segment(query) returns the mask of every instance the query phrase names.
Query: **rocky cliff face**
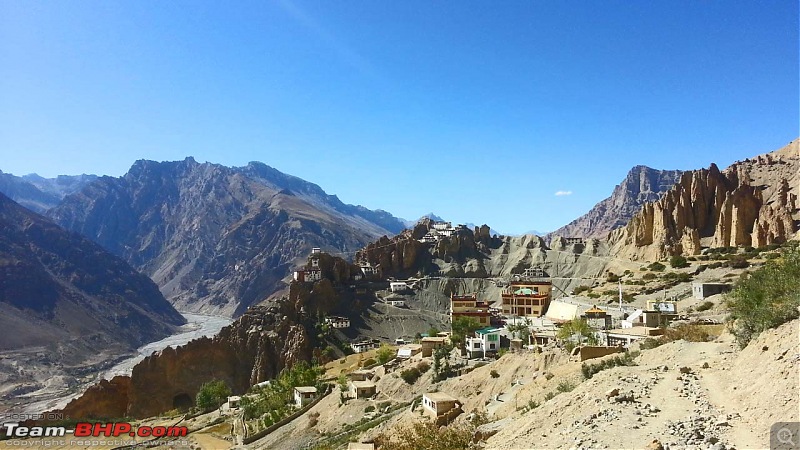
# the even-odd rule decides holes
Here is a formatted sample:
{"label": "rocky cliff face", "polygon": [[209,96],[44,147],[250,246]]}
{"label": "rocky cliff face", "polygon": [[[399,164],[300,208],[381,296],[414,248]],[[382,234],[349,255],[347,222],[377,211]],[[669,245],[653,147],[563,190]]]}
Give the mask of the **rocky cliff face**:
{"label": "rocky cliff face", "polygon": [[[69,403],[62,411],[67,417],[84,419],[122,417],[145,418],[176,408],[184,408],[192,405],[202,384],[215,379],[223,380],[236,395],[246,392],[253,384],[276,377],[282,369],[300,361],[310,361],[321,344],[315,327],[318,315],[342,308],[333,289],[331,279],[325,278],[309,289],[294,282],[289,295],[269,305],[254,306],[213,338],[204,337],[177,348],[169,347],[146,358],[133,368],[131,376],[119,376],[91,387],[80,397]],[[334,271],[335,260],[328,269]]]}
{"label": "rocky cliff face", "polygon": [[641,208],[644,204],[656,201],[679,181],[682,172],[677,170],[657,170],[642,165],[633,167],[621,184],[617,185],[610,196],[598,203],[586,214],[553,232],[548,236],[549,240],[556,236],[604,239],[610,231],[625,226],[628,222]]}
{"label": "rocky cliff face", "polygon": [[738,162],[721,171],[713,164],[707,169],[684,173],[678,183],[658,201],[646,204],[625,228],[618,229],[608,236],[612,254],[633,259],[657,260],[678,254],[698,254],[702,247],[759,246],[783,242],[792,237],[797,230],[797,220],[800,216],[797,206],[797,198],[800,181],[800,155],[798,151],[798,142],[794,141],[784,148],[775,152]]}
{"label": "rocky cliff face", "polygon": [[34,174],[27,175],[20,177],[0,171],[0,192],[25,207],[37,213],[42,213],[58,204],[65,196],[78,191],[96,179],[95,175],[85,175],[70,176],[62,175],[55,178],[44,178]]}
{"label": "rocky cliff face", "polygon": [[[126,260],[153,279],[167,298],[180,309],[233,316],[241,314],[249,305],[259,302],[285,286],[282,281],[313,247],[343,252],[360,248],[377,237],[392,232],[371,221],[381,213],[371,215],[326,195],[317,186],[283,174],[263,165],[253,164],[244,168],[230,168],[213,164],[200,164],[188,157],[185,161],[162,163],[140,160],[121,178],[102,177],[79,193],[69,196],[48,214],[59,223],[69,229],[85,235]],[[349,208],[358,212],[349,215],[341,211]]]}

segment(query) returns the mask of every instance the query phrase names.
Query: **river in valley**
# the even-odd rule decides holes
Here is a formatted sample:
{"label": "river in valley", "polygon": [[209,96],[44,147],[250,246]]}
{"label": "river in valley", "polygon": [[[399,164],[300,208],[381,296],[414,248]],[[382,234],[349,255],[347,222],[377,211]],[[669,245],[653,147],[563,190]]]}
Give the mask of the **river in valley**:
{"label": "river in valley", "polygon": [[194,339],[206,336],[212,337],[216,334],[224,327],[232,323],[231,319],[224,317],[203,315],[190,313],[181,313],[187,320],[187,324],[182,326],[179,332],[164,339],[147,344],[138,349],[138,354],[122,361],[104,373],[102,377],[109,380],[118,375],[130,375],[133,367],[146,357],[169,346],[176,347],[183,345]]}

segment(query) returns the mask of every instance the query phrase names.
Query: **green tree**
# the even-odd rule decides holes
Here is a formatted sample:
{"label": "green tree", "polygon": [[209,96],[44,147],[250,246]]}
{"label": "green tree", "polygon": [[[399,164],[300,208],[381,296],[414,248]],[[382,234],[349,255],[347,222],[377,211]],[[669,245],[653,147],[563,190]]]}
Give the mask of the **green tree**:
{"label": "green tree", "polygon": [[773,328],[798,317],[798,307],[800,307],[800,250],[796,246],[785,249],[780,258],[767,261],[764,266],[740,279],[725,300],[730,310],[729,323],[732,331],[742,349],[763,331]]}
{"label": "green tree", "polygon": [[481,328],[480,323],[474,318],[466,316],[458,316],[453,321],[451,325],[452,334],[451,339],[454,345],[461,346],[465,341],[466,337],[471,336],[475,333],[475,331]]}
{"label": "green tree", "polygon": [[428,336],[433,337],[437,336],[440,331],[440,330],[435,327],[431,327],[427,332]]}
{"label": "green tree", "polygon": [[395,356],[395,351],[388,345],[384,343],[380,347],[377,351],[377,359],[380,364],[384,364],[391,360]]}
{"label": "green tree", "polygon": [[200,409],[217,408],[223,404],[231,394],[231,390],[224,381],[218,379],[203,384],[196,396],[196,404]]}
{"label": "green tree", "polygon": [[512,338],[521,338],[524,344],[528,344],[529,339],[530,335],[530,326],[533,324],[529,318],[524,318],[521,323],[517,323],[506,326],[507,330],[512,333]]}
{"label": "green tree", "polygon": [[[583,319],[577,319],[565,323],[558,332],[557,336],[564,344],[566,349],[570,352],[574,349],[576,345],[582,345],[584,342],[589,345],[597,345],[598,341],[594,329]],[[577,336],[577,343],[573,340]]]}

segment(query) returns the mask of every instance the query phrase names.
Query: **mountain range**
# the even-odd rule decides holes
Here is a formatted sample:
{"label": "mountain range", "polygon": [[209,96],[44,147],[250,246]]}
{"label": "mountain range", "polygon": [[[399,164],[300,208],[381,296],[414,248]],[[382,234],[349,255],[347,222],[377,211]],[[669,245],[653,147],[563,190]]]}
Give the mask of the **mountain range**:
{"label": "mountain range", "polygon": [[283,281],[314,246],[335,254],[349,254],[382,235],[393,235],[404,227],[402,221],[383,211],[371,211],[363,207],[343,204],[336,196],[329,196],[316,185],[282,173],[261,163],[252,163],[244,167],[232,168],[188,159],[170,162],[137,161],[125,175],[119,178],[101,177],[78,193],[68,196],[47,214],[66,229],[85,235],[152,278],[171,302],[182,310],[234,316],[240,315],[247,307],[268,297],[286,286]]}
{"label": "mountain range", "polygon": [[87,365],[100,364],[134,350],[140,346],[174,333],[186,321],[162,295],[154,282],[88,239],[67,231],[0,193],[0,321],[3,337],[0,342],[0,398],[10,391],[37,389],[53,381],[53,375],[76,370],[81,374]]}

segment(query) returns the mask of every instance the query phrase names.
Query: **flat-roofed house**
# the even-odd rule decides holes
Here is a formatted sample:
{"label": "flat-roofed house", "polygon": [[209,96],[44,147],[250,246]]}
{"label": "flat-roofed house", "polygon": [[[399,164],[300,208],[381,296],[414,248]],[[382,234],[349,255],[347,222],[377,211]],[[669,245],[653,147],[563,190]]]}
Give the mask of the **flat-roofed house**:
{"label": "flat-roofed house", "polygon": [[446,345],[447,337],[425,337],[421,339],[422,351],[422,357],[429,357],[433,355],[433,351]]}
{"label": "flat-roofed house", "polygon": [[294,397],[295,403],[297,407],[302,407],[312,402],[316,396],[317,392],[316,387],[310,386],[299,386],[294,388]]}
{"label": "flat-roofed house", "polygon": [[365,380],[363,381],[351,381],[349,384],[350,397],[355,398],[368,398],[374,396],[377,392],[377,388],[375,383],[371,381]]}
{"label": "flat-roofed house", "polygon": [[423,395],[422,404],[424,412],[435,420],[448,416],[454,413],[453,418],[460,410],[462,405],[460,404],[459,400],[445,393],[439,392],[427,393]]}

